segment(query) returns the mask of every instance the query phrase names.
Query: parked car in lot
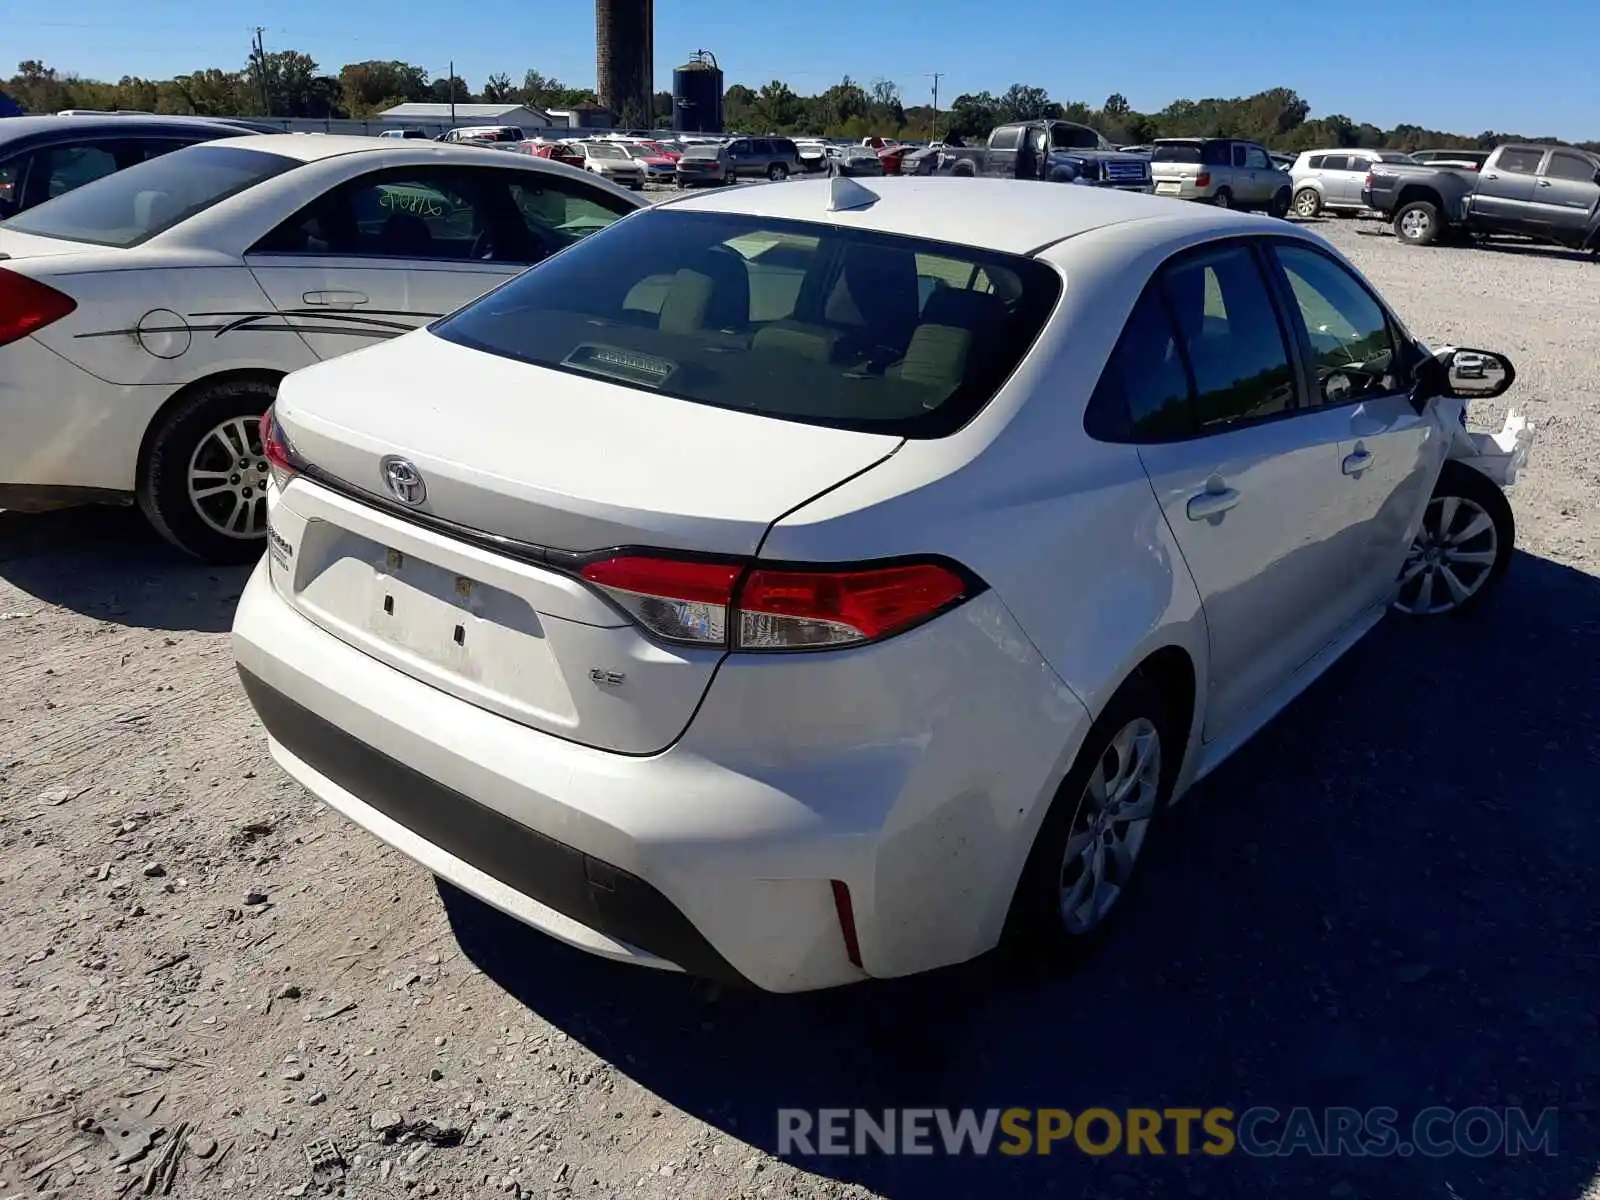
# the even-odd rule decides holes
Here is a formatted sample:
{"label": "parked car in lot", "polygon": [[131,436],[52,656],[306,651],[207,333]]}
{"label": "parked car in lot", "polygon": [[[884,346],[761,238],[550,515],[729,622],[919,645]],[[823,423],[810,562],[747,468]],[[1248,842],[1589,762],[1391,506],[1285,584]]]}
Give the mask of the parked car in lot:
{"label": "parked car in lot", "polygon": [[619,222],[424,331],[288,377],[264,426],[271,546],[243,592],[232,633],[242,682],[281,767],[324,801],[456,886],[562,940],[614,959],[794,991],[933,969],[1009,942],[1034,960],[1073,956],[1108,931],[1172,800],[1224,760],[1397,604],[1417,613],[1468,610],[1507,566],[1513,533],[1508,505],[1461,428],[1463,398],[1504,392],[1512,366],[1484,351],[1485,379],[1452,378],[1454,351],[1421,346],[1354,268],[1313,232],[1278,221],[1084,188],[985,180],[833,178],[683,197]]}
{"label": "parked car in lot", "polygon": [[708,186],[719,186],[735,182],[733,166],[726,146],[712,143],[695,143],[687,146],[676,164],[676,184],[681,188]]}
{"label": "parked car in lot", "polygon": [[1256,143],[1232,138],[1174,138],[1155,141],[1151,167],[1156,195],[1207,202],[1218,207],[1265,211],[1279,218],[1288,214],[1293,191],[1289,175],[1272,163],[1265,148]]}
{"label": "parked car in lot", "polygon": [[1141,155],[1114,150],[1102,135],[1092,128],[1067,121],[1038,121],[1010,122],[993,128],[984,147],[974,148],[947,145],[915,151],[906,156],[904,170],[908,174],[947,174],[960,177],[983,177],[1086,184],[1110,189],[1147,192],[1153,189],[1149,160]]}
{"label": "parked car in lot", "polygon": [[247,135],[251,131],[235,124],[200,118],[120,114],[13,117],[0,122],[0,221],[113,172],[192,144]]}
{"label": "parked car in lot", "polygon": [[882,176],[887,173],[881,156],[878,151],[863,145],[830,146],[827,157],[831,170],[840,175],[855,177],[867,177]]}
{"label": "parked car in lot", "polygon": [[1293,212],[1299,217],[1310,220],[1325,210],[1343,214],[1365,211],[1366,206],[1362,195],[1367,174],[1375,164],[1382,162],[1405,163],[1415,161],[1402,152],[1352,149],[1306,151],[1299,155],[1290,171],[1293,193]]}
{"label": "parked car in lot", "polygon": [[259,555],[265,537],[264,472],[257,422],[286,372],[405,332],[438,317],[643,204],[640,197],[545,159],[407,141],[283,134],[235,138],[181,150],[88,184],[0,226],[0,508],[26,510],[90,501],[136,502],[155,527],[179,547],[207,559],[244,561]]}
{"label": "parked car in lot", "polygon": [[416,127],[403,128],[384,130],[377,135],[380,139],[401,140],[427,140],[430,136],[423,130]]}
{"label": "parked car in lot", "polygon": [[558,162],[580,169],[584,168],[586,161],[582,152],[562,141],[539,138],[526,140],[515,145],[515,151]]}
{"label": "parked car in lot", "polygon": [[802,171],[798,149],[791,139],[780,137],[748,138],[737,137],[730,140],[726,146],[728,161],[734,177],[763,178],[779,181]]}
{"label": "parked car in lot", "polygon": [[568,143],[569,147],[584,157],[584,169],[618,185],[636,189],[642,188],[645,180],[645,168],[618,143],[607,141],[577,141]]}
{"label": "parked car in lot", "polygon": [[643,171],[645,182],[668,183],[675,182],[677,157],[667,155],[656,148],[641,142],[625,142],[620,143],[625,153],[637,163]]}
{"label": "parked car in lot", "polygon": [[1479,172],[1448,167],[1394,163],[1377,163],[1366,178],[1362,202],[1392,220],[1396,234],[1404,242],[1428,246],[1450,233],[1520,235],[1567,247],[1600,251],[1600,155],[1562,146],[1505,144],[1495,150]]}
{"label": "parked car in lot", "polygon": [[506,125],[470,126],[453,128],[440,135],[437,140],[449,143],[487,143],[514,144],[527,139],[527,134],[521,127]]}

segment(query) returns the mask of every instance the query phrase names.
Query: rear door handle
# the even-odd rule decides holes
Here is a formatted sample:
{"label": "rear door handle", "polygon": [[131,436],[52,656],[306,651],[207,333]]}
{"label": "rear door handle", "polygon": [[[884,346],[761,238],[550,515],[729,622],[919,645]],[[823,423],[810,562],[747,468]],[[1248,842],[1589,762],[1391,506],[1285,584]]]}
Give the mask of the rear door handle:
{"label": "rear door handle", "polygon": [[303,293],[303,302],[309,306],[340,308],[352,308],[368,302],[368,297],[362,293],[345,290],[320,290]]}
{"label": "rear door handle", "polygon": [[1372,466],[1376,458],[1371,452],[1364,450],[1358,450],[1345,457],[1342,461],[1342,470],[1345,475],[1356,475]]}
{"label": "rear door handle", "polygon": [[1186,510],[1189,520],[1199,521],[1222,515],[1240,502],[1241,495],[1237,489],[1227,488],[1219,491],[1208,490],[1192,496],[1188,501]]}
{"label": "rear door handle", "polygon": [[1547,188],[1552,186],[1551,180],[1546,179],[1541,179],[1537,181],[1537,186],[1540,187]]}

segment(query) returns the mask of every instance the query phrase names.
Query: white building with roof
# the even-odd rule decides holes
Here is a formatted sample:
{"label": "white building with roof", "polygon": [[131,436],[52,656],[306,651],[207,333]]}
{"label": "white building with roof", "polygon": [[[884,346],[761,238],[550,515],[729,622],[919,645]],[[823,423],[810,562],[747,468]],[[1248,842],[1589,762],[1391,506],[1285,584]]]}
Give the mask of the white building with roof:
{"label": "white building with roof", "polygon": [[547,112],[522,104],[462,103],[408,102],[393,106],[379,114],[380,121],[392,125],[440,125],[450,126],[487,125],[514,125],[530,130],[551,128],[557,124]]}

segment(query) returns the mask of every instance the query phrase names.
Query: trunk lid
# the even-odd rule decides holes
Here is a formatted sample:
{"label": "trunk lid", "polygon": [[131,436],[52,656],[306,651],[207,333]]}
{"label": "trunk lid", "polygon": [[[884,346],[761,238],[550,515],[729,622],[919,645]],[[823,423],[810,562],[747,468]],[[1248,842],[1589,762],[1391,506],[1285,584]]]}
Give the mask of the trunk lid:
{"label": "trunk lid", "polygon": [[[297,476],[273,510],[272,566],[275,585],[309,620],[399,670],[530,727],[600,748],[634,754],[657,752],[678,737],[701,700],[723,651],[661,645],[563,565],[545,566],[535,548],[582,553],[627,546],[753,556],[771,523],[805,501],[880,462],[900,445],[898,437],[822,428],[712,407],[484,354],[420,332],[294,373],[282,385],[274,412],[294,449],[338,488]],[[426,486],[422,502],[404,506],[389,493],[381,463],[391,455],[411,462]],[[460,534],[444,521],[487,536]]]}
{"label": "trunk lid", "polygon": [[0,224],[0,261],[101,250],[105,248],[79,242],[47,237],[10,230]]}

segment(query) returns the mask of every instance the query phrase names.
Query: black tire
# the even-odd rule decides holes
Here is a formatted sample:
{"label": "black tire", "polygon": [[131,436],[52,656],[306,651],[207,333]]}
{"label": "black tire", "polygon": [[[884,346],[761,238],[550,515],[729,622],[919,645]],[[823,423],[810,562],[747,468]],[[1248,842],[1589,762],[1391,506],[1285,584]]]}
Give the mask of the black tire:
{"label": "black tire", "polygon": [[[195,456],[214,430],[234,419],[244,420],[252,462],[241,478],[248,480],[260,477],[260,447],[256,432],[258,418],[275,400],[276,381],[260,378],[223,379],[199,385],[163,416],[149,439],[136,490],[138,507],[156,531],[178,548],[209,563],[249,563],[261,556],[265,543],[263,495],[251,483],[248,501],[240,490],[240,501],[261,513],[259,534],[249,537],[227,535],[207,522],[189,491],[189,471]],[[205,454],[222,453],[220,444],[208,444]]]}
{"label": "black tire", "polygon": [[1279,190],[1274,196],[1267,213],[1274,218],[1283,219],[1288,216],[1291,205],[1291,194],[1288,188]]}
{"label": "black tire", "polygon": [[770,181],[777,182],[786,180],[789,174],[787,166],[781,163],[772,163],[767,170],[767,177]]}
{"label": "black tire", "polygon": [[1218,189],[1213,198],[1212,202],[1214,206],[1225,209],[1229,209],[1234,207],[1231,189],[1224,187]]}
{"label": "black tire", "polygon": [[1301,189],[1293,195],[1293,206],[1295,215],[1306,220],[1313,219],[1322,213],[1322,202],[1320,194],[1313,188],[1306,187]]}
{"label": "black tire", "polygon": [[[1139,870],[1168,805],[1184,753],[1187,732],[1173,716],[1170,705],[1142,675],[1135,675],[1124,684],[1091,727],[1076,760],[1064,779],[1036,837],[1011,904],[1002,941],[1005,955],[1020,966],[1071,966],[1093,951],[1115,926],[1126,905],[1128,885],[1137,885]],[[1138,719],[1148,721],[1156,731],[1160,760],[1153,812],[1133,860],[1133,870],[1110,909],[1094,928],[1081,932],[1070,931],[1060,909],[1068,843],[1084,811],[1085,794],[1093,773],[1104,768],[1115,736]]]}
{"label": "black tire", "polygon": [[[1510,505],[1501,488],[1478,470],[1457,460],[1446,461],[1429,501],[1424,527],[1402,567],[1402,586],[1393,606],[1396,611],[1411,617],[1466,616],[1477,610],[1508,570],[1515,543],[1515,519]],[[1418,606],[1420,581],[1406,578],[1436,524],[1435,507],[1453,498],[1472,505],[1492,521],[1493,547],[1484,533],[1462,539],[1452,548],[1460,552],[1483,555],[1493,551],[1493,558],[1481,575],[1461,567],[1454,568],[1458,579],[1472,589],[1463,601],[1429,611]],[[1452,529],[1465,532],[1473,511],[1458,503]]]}
{"label": "black tire", "polygon": [[1428,201],[1414,201],[1400,208],[1394,215],[1393,226],[1397,238],[1404,243],[1421,246],[1430,246],[1439,241],[1442,231],[1442,223],[1438,207]]}

